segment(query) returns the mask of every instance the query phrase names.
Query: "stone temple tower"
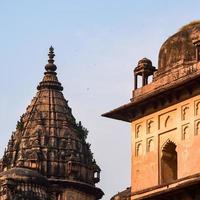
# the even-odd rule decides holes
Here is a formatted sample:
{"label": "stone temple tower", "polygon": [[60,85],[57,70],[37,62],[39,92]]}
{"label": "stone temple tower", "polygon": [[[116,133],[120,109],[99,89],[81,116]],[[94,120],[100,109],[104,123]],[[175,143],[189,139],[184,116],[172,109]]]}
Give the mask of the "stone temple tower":
{"label": "stone temple tower", "polygon": [[[131,151],[131,163],[132,167],[131,178],[131,190],[127,190],[128,193],[122,192],[114,196],[113,200],[129,199],[134,200],[200,200],[200,98],[200,20],[189,24],[180,29],[177,33],[167,39],[160,49],[157,69],[152,66],[152,62],[147,57],[139,61],[137,66],[134,71],[135,81],[135,85],[130,102],[103,115],[103,116],[124,121],[131,123],[132,132],[131,137],[132,150]],[[139,85],[138,80],[139,75],[142,79],[142,84]],[[148,83],[149,76],[152,76],[152,82]]]}
{"label": "stone temple tower", "polygon": [[90,144],[86,143],[87,131],[82,125],[81,122],[77,123],[68,104],[62,93],[63,88],[57,78],[56,67],[54,63],[54,49],[50,46],[48,63],[45,67],[44,77],[37,87],[37,93],[17,124],[16,132],[13,132],[3,156],[0,162],[0,200],[94,200],[101,199],[103,192],[94,185],[100,181],[100,169],[97,164],[90,149]]}

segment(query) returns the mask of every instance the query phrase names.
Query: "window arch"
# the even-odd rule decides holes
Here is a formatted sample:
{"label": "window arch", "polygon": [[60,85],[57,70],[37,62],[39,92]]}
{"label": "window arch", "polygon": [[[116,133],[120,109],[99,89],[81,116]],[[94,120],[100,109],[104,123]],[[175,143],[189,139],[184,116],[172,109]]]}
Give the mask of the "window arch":
{"label": "window arch", "polygon": [[142,154],[142,144],[140,143],[139,142],[136,146],[136,156],[141,156]]}
{"label": "window arch", "polygon": [[200,122],[199,120],[196,124],[195,133],[195,135],[199,135],[200,133]]}
{"label": "window arch", "polygon": [[172,181],[177,179],[177,157],[176,146],[172,141],[168,141],[165,145],[162,150],[161,165],[161,183],[163,184],[168,183]]}
{"label": "window arch", "polygon": [[171,117],[168,115],[165,120],[164,126],[167,127],[168,127],[169,123],[170,125]]}
{"label": "window arch", "polygon": [[147,124],[147,133],[151,133],[152,132],[152,128],[153,122],[152,120],[149,120]]}
{"label": "window arch", "polygon": [[196,103],[195,114],[198,115],[199,115],[199,113],[200,101]]}
{"label": "window arch", "polygon": [[182,120],[186,120],[189,109],[189,107],[187,106],[183,108],[182,113]]}
{"label": "window arch", "polygon": [[147,152],[152,152],[154,149],[153,139],[149,139],[147,143]]}
{"label": "window arch", "polygon": [[188,126],[184,126],[183,128],[182,139],[184,140],[189,138],[189,127]]}
{"label": "window arch", "polygon": [[141,131],[142,126],[141,125],[137,125],[136,128],[136,133],[135,137],[138,138],[140,137]]}

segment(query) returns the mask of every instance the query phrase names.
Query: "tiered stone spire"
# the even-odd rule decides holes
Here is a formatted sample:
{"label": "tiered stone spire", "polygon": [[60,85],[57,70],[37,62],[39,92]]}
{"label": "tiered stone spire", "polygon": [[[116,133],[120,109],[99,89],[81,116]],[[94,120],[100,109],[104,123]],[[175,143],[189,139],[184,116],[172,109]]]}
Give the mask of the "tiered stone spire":
{"label": "tiered stone spire", "polygon": [[49,48],[49,52],[48,56],[49,56],[48,62],[45,67],[46,71],[45,70],[44,75],[45,75],[42,81],[37,88],[39,90],[44,89],[42,88],[56,89],[62,91],[63,89],[63,87],[62,87],[60,82],[58,80],[56,74],[57,76],[56,69],[57,71],[57,67],[54,63],[54,59],[53,59],[55,55],[54,52],[54,48],[52,46]]}
{"label": "tiered stone spire", "polygon": [[[23,114],[17,125],[16,131],[13,133],[0,165],[0,170],[4,171],[13,168],[26,168],[37,171],[51,182],[58,185],[62,183],[70,185],[72,181],[75,188],[86,187],[83,185],[87,184],[87,187],[91,187],[91,191],[97,193],[98,198],[103,194],[101,190],[95,187],[95,183],[99,182],[100,176],[100,169],[97,165],[90,149],[90,144],[86,143],[87,131],[80,123],[76,123],[76,121],[69,106],[62,93],[63,88],[58,80],[56,71],[57,67],[54,63],[54,56],[55,56],[53,47],[50,47],[48,57],[49,55],[48,63],[45,67],[45,71],[43,79],[39,84],[37,93],[30,104],[27,108],[25,114]],[[60,186],[55,190],[60,190]],[[61,195],[59,200],[62,200]]]}

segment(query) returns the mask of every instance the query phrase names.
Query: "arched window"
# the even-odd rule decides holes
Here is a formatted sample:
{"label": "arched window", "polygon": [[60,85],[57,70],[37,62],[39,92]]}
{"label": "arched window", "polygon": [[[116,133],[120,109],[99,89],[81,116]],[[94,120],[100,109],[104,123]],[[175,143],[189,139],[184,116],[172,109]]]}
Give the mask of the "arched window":
{"label": "arched window", "polygon": [[139,142],[136,146],[136,156],[141,156],[142,154],[142,144],[140,143]]}
{"label": "arched window", "polygon": [[141,125],[137,125],[136,128],[136,132],[135,137],[138,138],[140,137],[141,130],[142,126]]}
{"label": "arched window", "polygon": [[147,133],[151,133],[152,132],[152,128],[153,122],[151,119],[149,122],[148,120],[147,127]]}
{"label": "arched window", "polygon": [[151,140],[148,140],[147,147],[147,152],[152,152],[154,148],[153,139],[149,139]]}
{"label": "arched window", "polygon": [[183,108],[182,113],[182,120],[186,120],[189,109],[189,107],[187,106]]}
{"label": "arched window", "polygon": [[199,115],[199,112],[200,102],[198,102],[196,103],[195,114],[198,115]]}
{"label": "arched window", "polygon": [[173,142],[169,141],[165,145],[162,150],[161,165],[161,183],[163,184],[168,183],[172,181],[177,179],[177,157],[176,146]]}
{"label": "arched window", "polygon": [[184,140],[189,138],[189,128],[190,127],[186,126],[183,128],[182,139]]}
{"label": "arched window", "polygon": [[164,126],[167,127],[169,126],[171,120],[171,116],[170,118],[169,114],[165,120]]}
{"label": "arched window", "polygon": [[195,135],[199,135],[200,133],[200,122],[199,120],[196,124]]}

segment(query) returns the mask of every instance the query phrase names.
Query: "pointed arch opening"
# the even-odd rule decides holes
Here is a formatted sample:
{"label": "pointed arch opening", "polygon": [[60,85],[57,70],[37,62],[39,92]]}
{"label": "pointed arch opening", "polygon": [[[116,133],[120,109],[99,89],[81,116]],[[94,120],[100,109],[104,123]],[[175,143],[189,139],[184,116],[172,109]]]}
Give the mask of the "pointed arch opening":
{"label": "pointed arch opening", "polygon": [[162,150],[161,163],[161,184],[169,183],[170,182],[177,179],[177,157],[176,146],[172,141],[168,141],[165,145]]}

